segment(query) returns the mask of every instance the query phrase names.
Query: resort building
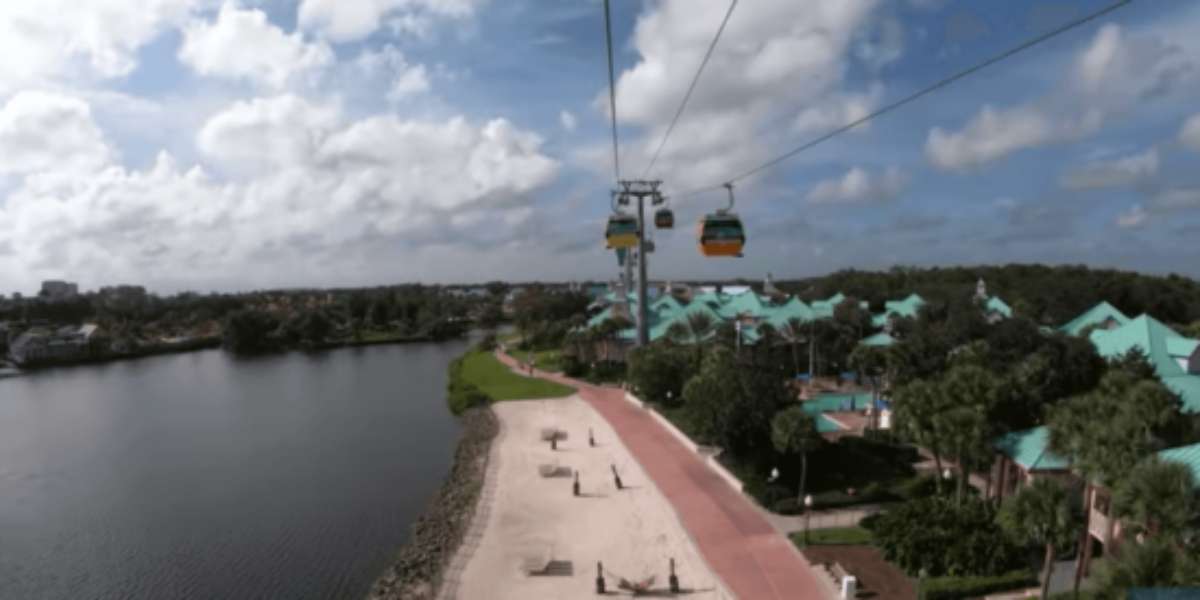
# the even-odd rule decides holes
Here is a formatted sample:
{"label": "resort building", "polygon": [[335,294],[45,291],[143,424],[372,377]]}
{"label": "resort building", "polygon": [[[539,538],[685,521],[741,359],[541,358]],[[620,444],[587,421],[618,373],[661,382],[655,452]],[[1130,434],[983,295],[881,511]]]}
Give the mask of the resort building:
{"label": "resort building", "polygon": [[58,280],[47,280],[42,282],[39,296],[45,299],[53,301],[70,299],[78,295],[78,286],[76,283]]}
{"label": "resort building", "polygon": [[873,317],[872,323],[876,328],[880,328],[890,332],[894,322],[898,318],[916,318],[921,307],[925,305],[925,300],[915,293],[902,300],[885,302],[885,310]]}
{"label": "resort building", "polygon": [[1023,486],[1030,484],[1037,477],[1072,478],[1069,462],[1049,450],[1049,430],[1044,425],[1027,430],[1011,432],[1000,437],[992,444],[997,452],[995,462],[989,475],[994,485],[992,492],[994,498],[1002,499],[1015,493]]}
{"label": "resort building", "polygon": [[1078,335],[1086,328],[1090,326],[1106,330],[1116,328],[1129,322],[1130,318],[1107,302],[1103,301],[1059,328],[1060,331],[1073,336]]}

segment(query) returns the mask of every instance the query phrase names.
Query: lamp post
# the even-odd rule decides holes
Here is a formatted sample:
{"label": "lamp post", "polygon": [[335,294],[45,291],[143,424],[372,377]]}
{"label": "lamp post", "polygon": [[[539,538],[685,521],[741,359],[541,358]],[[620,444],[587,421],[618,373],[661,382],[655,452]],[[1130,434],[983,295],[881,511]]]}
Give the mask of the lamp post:
{"label": "lamp post", "polygon": [[811,511],[813,504],[813,498],[810,493],[803,498],[805,519],[804,542],[805,547],[807,547],[809,543],[809,535]]}

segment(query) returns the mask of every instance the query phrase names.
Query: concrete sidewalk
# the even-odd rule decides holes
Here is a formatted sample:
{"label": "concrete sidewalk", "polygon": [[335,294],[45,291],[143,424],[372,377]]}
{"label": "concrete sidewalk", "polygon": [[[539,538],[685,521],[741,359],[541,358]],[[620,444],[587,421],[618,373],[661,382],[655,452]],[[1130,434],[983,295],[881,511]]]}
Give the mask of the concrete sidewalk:
{"label": "concrete sidewalk", "polygon": [[[644,410],[626,401],[622,389],[594,386],[559,375],[535,371],[536,376],[575,387],[586,401],[609,422],[622,441],[673,507],[710,567],[735,596],[750,600],[816,599],[835,597],[831,584],[826,584],[817,572],[749,499],[735,490],[666,430]],[[497,357],[512,368],[517,366],[516,360],[498,351]]]}

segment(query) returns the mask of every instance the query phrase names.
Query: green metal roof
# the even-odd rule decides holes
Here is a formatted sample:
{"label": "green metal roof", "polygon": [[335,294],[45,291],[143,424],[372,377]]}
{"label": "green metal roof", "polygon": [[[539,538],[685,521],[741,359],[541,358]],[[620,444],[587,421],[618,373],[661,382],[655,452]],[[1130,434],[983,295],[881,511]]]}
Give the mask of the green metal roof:
{"label": "green metal roof", "polygon": [[1049,432],[1047,427],[1041,426],[1031,429],[1008,433],[998,438],[994,443],[994,447],[1018,464],[1027,471],[1066,470],[1070,464],[1067,460],[1055,454],[1048,449],[1049,439]]}
{"label": "green metal roof", "polygon": [[914,293],[902,300],[896,301],[885,301],[885,311],[872,317],[872,322],[875,327],[883,327],[887,323],[889,316],[894,315],[901,317],[916,318],[920,309],[925,303],[924,299]]}
{"label": "green metal roof", "polygon": [[801,403],[802,410],[809,414],[815,415],[826,412],[844,411],[847,407],[852,410],[864,409],[871,405],[872,393],[860,393],[858,394],[822,394],[812,399],[806,400]]}
{"label": "green metal roof", "polygon": [[[839,292],[829,298],[824,300],[815,300],[810,305],[814,314],[814,318],[832,318],[834,312],[837,306],[846,300],[846,296],[843,293]],[[858,303],[863,310],[868,310],[869,305],[865,300]]]}
{"label": "green metal roof", "polygon": [[1168,341],[1172,339],[1181,339],[1185,342],[1175,342],[1172,346],[1181,350],[1186,342],[1195,342],[1185,338],[1149,315],[1142,315],[1113,330],[1098,329],[1091,332],[1090,338],[1100,355],[1109,359],[1117,357],[1136,347],[1146,354],[1160,377],[1171,377],[1185,374],[1184,370],[1174,358],[1168,348]]}
{"label": "green metal roof", "polygon": [[997,296],[991,296],[984,307],[990,312],[995,312],[1000,314],[1007,318],[1011,318],[1012,314],[1012,309],[1001,299]]}
{"label": "green metal roof", "polygon": [[1200,443],[1196,444],[1163,450],[1158,453],[1159,458],[1165,461],[1177,462],[1185,465],[1191,470],[1195,483],[1196,488],[1200,490]]}
{"label": "green metal roof", "polygon": [[1196,352],[1197,347],[1200,347],[1200,340],[1179,337],[1177,338],[1170,338],[1166,340],[1168,354],[1174,358],[1187,358]]}
{"label": "green metal roof", "polygon": [[1123,325],[1129,322],[1130,318],[1107,302],[1103,301],[1069,322],[1061,326],[1059,330],[1071,335],[1077,335],[1084,329],[1090,325],[1099,325],[1110,319],[1114,320],[1119,325]]}
{"label": "green metal roof", "polygon": [[864,339],[860,342],[862,345],[878,347],[885,347],[893,345],[896,341],[893,337],[885,332],[881,332]]}
{"label": "green metal roof", "polygon": [[1162,382],[1170,389],[1181,396],[1183,403],[1183,411],[1189,413],[1200,413],[1200,376],[1194,375],[1181,375],[1183,376],[1168,377],[1162,378]]}

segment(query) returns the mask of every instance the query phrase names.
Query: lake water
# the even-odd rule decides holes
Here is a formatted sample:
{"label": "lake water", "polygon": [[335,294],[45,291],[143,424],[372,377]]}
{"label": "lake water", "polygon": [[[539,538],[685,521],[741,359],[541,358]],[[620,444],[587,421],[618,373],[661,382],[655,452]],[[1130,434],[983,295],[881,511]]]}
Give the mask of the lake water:
{"label": "lake water", "polygon": [[296,353],[247,360],[235,359],[218,350],[51,370],[0,381],[0,598],[273,599],[362,598],[408,536],[410,524],[424,508],[448,472],[459,429],[444,403],[445,369],[466,343],[445,343],[343,349],[313,354]]}

